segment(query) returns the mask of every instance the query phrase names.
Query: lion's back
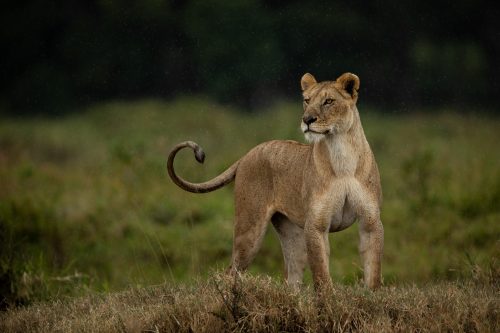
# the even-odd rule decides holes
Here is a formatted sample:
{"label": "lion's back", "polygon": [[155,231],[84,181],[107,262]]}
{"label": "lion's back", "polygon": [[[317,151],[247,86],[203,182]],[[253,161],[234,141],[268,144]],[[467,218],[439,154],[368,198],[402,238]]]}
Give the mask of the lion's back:
{"label": "lion's back", "polygon": [[293,141],[289,140],[275,140],[262,143],[250,150],[240,161],[236,175],[235,184],[235,189],[236,195],[251,196],[262,196],[261,199],[271,203],[278,196],[296,196],[300,195],[304,166],[307,162],[311,146]]}

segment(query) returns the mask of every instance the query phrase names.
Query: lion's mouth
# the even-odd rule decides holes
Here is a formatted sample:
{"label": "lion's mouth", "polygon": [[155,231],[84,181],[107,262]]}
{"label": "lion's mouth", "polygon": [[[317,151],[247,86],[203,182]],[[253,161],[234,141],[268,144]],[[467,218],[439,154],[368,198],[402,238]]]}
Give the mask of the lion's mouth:
{"label": "lion's mouth", "polygon": [[332,133],[332,129],[327,128],[326,130],[316,130],[311,128],[311,126],[303,122],[302,122],[300,127],[304,134],[308,134],[319,135],[325,135],[330,134]]}
{"label": "lion's mouth", "polygon": [[306,128],[304,131],[304,133],[312,133],[316,134],[325,135],[330,133],[330,130],[321,131],[321,132],[313,130],[309,128]]}

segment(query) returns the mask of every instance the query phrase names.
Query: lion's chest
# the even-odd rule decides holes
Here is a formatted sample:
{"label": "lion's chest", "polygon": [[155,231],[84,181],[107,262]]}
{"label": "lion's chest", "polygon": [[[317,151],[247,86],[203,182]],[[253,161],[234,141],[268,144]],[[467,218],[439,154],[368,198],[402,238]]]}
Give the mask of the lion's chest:
{"label": "lion's chest", "polygon": [[333,200],[329,232],[337,232],[346,229],[354,223],[362,207],[363,203],[367,198],[366,192],[358,180],[353,177],[343,177],[333,182],[332,187],[332,200]]}

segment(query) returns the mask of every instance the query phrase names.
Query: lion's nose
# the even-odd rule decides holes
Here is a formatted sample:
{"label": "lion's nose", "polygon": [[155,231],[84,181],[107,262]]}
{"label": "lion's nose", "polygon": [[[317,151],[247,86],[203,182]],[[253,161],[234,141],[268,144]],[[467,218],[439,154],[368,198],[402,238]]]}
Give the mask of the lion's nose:
{"label": "lion's nose", "polygon": [[313,123],[317,120],[317,117],[314,117],[310,115],[306,116],[303,117],[303,122],[308,125],[312,124]]}

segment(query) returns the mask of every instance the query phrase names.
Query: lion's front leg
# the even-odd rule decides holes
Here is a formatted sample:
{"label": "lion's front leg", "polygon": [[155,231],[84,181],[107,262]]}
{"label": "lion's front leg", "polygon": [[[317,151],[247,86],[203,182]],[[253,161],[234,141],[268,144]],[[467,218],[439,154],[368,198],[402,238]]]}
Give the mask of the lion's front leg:
{"label": "lion's front leg", "polygon": [[308,261],[312,273],[315,289],[319,291],[330,288],[332,284],[331,278],[329,272],[329,253],[328,232],[329,220],[324,220],[308,221],[304,228]]}
{"label": "lion's front leg", "polygon": [[381,264],[383,249],[384,235],[384,231],[382,223],[380,219],[380,211],[379,200],[366,188],[358,182],[354,182],[350,184],[347,198],[350,204],[355,210],[356,214],[359,219],[359,238],[360,236],[359,249],[360,254],[363,264],[365,285],[371,289],[375,289],[381,285]]}
{"label": "lion's front leg", "polygon": [[359,251],[363,262],[364,272],[364,281],[366,286],[372,289],[378,288],[381,284],[381,263],[383,251],[384,233],[383,227],[377,211],[377,214],[371,214],[361,217],[359,229],[360,242],[359,245]]}

